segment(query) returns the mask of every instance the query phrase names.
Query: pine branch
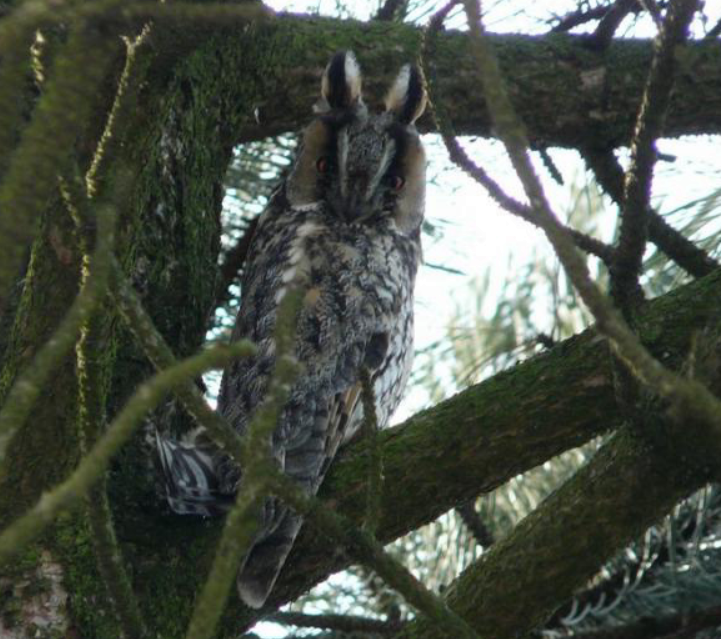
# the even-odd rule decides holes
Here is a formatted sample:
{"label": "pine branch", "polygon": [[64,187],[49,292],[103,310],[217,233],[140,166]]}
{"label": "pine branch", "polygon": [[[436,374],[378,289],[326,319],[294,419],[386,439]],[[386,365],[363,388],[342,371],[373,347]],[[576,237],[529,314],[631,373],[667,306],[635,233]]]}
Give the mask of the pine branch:
{"label": "pine branch", "polygon": [[[497,542],[458,578],[447,590],[447,603],[468,621],[482,636],[495,637],[522,636],[544,623],[549,614],[595,574],[599,567],[621,548],[637,537],[681,499],[705,483],[704,476],[679,463],[676,455],[665,456],[649,454],[648,444],[627,429],[618,432],[578,473],[518,524],[508,536]],[[422,618],[410,623],[399,638],[428,639],[435,637],[431,625]]]}
{"label": "pine branch", "polygon": [[721,449],[714,442],[711,432],[721,432],[721,403],[703,384],[676,375],[651,356],[608,299],[592,281],[585,261],[574,247],[572,239],[551,209],[528,156],[528,144],[522,124],[518,121],[505,89],[496,58],[483,32],[477,5],[469,0],[465,4],[476,57],[483,80],[484,93],[498,132],[539,222],[576,290],[596,320],[596,330],[607,338],[616,355],[622,360],[638,380],[670,402],[676,414],[697,422],[698,435],[721,454]]}
{"label": "pine branch", "polygon": [[[490,492],[513,477],[622,423],[615,397],[607,346],[592,329],[563,343],[453,397],[397,426],[378,433],[384,461],[384,491],[377,535],[385,544],[431,521],[459,503]],[[648,303],[639,314],[637,328],[649,347],[669,365],[680,368],[688,351],[691,333],[716,320],[721,309],[721,271]],[[314,530],[304,527],[286,564],[293,567],[282,574],[267,604],[266,612],[295,599],[319,581],[348,565],[348,560],[328,552],[327,542],[320,540]],[[362,438],[343,451],[331,469],[319,496],[333,501],[336,510],[361,525],[365,511],[368,445]],[[247,627],[260,616],[234,607],[239,627]],[[579,533],[584,540],[595,524],[591,523]],[[519,604],[526,600],[519,595]]]}

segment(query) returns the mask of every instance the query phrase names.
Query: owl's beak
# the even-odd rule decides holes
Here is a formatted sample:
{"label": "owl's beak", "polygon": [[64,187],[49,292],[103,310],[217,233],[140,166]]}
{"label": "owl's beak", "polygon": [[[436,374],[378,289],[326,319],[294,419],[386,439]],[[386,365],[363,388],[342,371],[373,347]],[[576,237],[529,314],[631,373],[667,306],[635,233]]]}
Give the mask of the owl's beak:
{"label": "owl's beak", "polygon": [[344,200],[342,215],[345,221],[349,224],[357,222],[362,219],[372,211],[371,204],[368,200],[367,195],[367,190],[361,179],[350,191]]}

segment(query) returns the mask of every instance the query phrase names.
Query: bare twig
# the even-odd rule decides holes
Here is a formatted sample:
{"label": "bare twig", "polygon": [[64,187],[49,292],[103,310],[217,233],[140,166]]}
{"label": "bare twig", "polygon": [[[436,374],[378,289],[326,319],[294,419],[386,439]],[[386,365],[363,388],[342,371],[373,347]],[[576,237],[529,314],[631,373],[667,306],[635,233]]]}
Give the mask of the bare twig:
{"label": "bare twig", "polygon": [[609,7],[605,5],[593,7],[586,10],[578,9],[560,18],[556,25],[553,26],[550,31],[554,33],[561,33],[569,31],[574,28],[593,21],[602,19],[610,11]]}
{"label": "bare twig", "polygon": [[81,461],[70,477],[41,497],[37,504],[3,531],[0,535],[0,564],[4,563],[40,533],[61,512],[77,504],[107,469],[110,459],[128,440],[142,420],[145,414],[159,403],[167,393],[208,370],[224,366],[234,358],[245,356],[255,351],[247,342],[237,342],[230,345],[217,345],[179,363],[174,367],[159,373],[139,387],[104,434]]}
{"label": "bare twig", "polygon": [[[695,277],[704,277],[720,265],[702,249],[668,224],[654,209],[648,208],[646,212],[649,225],[649,239],[672,260],[682,268]],[[623,189],[624,173],[620,164],[611,149],[603,150],[585,149],[581,152],[589,166],[593,171],[597,181],[619,206],[623,203]]]}
{"label": "bare twig", "polygon": [[669,4],[667,15],[656,41],[656,51],[639,112],[634,137],[631,144],[631,161],[625,180],[619,240],[611,269],[611,295],[625,314],[639,297],[640,290],[638,280],[641,270],[648,232],[648,211],[654,164],[656,160],[655,141],[662,132],[673,86],[678,54],[677,47],[685,42],[690,22],[697,8],[698,0],[675,0]]}
{"label": "bare twig", "polygon": [[322,614],[307,614],[296,612],[275,612],[264,619],[286,625],[308,628],[319,628],[344,632],[364,632],[385,635],[391,635],[397,633],[403,624],[399,621],[387,621],[352,615]]}

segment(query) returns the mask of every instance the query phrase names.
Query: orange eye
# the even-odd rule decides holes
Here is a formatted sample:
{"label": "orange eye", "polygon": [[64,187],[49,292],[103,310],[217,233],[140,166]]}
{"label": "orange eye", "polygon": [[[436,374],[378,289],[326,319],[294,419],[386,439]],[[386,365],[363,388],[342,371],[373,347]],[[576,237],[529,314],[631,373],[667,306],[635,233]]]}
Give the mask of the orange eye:
{"label": "orange eye", "polygon": [[323,157],[322,157],[317,160],[316,165],[316,166],[318,173],[323,174],[327,172],[328,168],[328,162],[327,158]]}
{"label": "orange eye", "polygon": [[398,192],[402,190],[405,185],[405,180],[403,177],[396,175],[391,178],[391,186],[394,191]]}

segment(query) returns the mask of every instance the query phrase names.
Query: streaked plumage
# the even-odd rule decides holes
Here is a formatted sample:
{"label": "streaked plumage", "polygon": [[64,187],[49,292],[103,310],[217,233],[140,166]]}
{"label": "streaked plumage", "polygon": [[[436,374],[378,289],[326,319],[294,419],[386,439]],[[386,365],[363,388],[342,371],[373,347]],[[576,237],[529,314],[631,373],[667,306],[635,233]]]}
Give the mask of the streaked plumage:
{"label": "streaked plumage", "polygon": [[[242,300],[232,338],[249,338],[259,346],[256,357],[237,361],[224,372],[218,410],[242,435],[256,407],[263,401],[275,361],[273,334],[278,304],[291,285],[306,290],[295,342],[295,355],[304,366],[304,372],[294,385],[273,437],[272,451],[282,470],[310,493],[316,493],[339,446],[355,435],[362,422],[359,375],[364,365],[372,372],[379,425],[385,426],[399,402],[410,371],[413,333],[413,285],[421,256],[420,235],[425,193],[425,156],[413,123],[425,107],[425,96],[418,70],[404,66],[386,99],[386,112],[371,116],[361,98],[361,73],[351,51],[335,55],[324,72],[316,117],[305,130],[295,163],[286,181],[275,191],[259,222],[250,248],[242,284]],[[182,444],[159,436],[158,442],[171,508],[180,514],[215,515],[227,509],[243,477],[240,469],[212,446],[201,431]],[[257,608],[265,602],[303,521],[275,499],[266,500],[261,529],[237,576],[240,596],[249,605]]]}

